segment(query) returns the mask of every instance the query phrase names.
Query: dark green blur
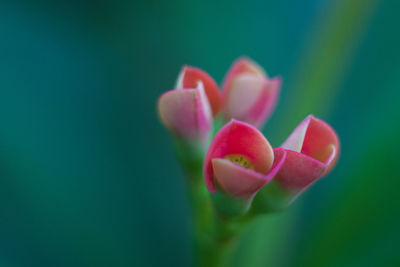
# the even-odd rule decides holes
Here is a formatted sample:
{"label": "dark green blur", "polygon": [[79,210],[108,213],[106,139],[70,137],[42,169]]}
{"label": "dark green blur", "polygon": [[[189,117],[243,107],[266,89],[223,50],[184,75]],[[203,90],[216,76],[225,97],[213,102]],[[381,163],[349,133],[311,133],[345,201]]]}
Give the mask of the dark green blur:
{"label": "dark green blur", "polygon": [[264,67],[271,76],[280,75],[283,79],[281,97],[274,115],[263,130],[273,146],[279,146],[298,123],[310,113],[330,123],[336,130],[341,140],[342,148],[338,164],[331,174],[317,183],[284,213],[260,218],[246,230],[231,266],[399,266],[400,232],[400,177],[399,173],[400,129],[400,33],[398,27],[400,3],[394,0],[216,1],[1,1],[0,7],[0,266],[190,266],[192,260],[189,209],[182,173],[174,156],[172,140],[157,118],[156,103],[159,94],[172,88],[182,65],[187,64],[203,68],[220,82],[233,60],[245,54]]}

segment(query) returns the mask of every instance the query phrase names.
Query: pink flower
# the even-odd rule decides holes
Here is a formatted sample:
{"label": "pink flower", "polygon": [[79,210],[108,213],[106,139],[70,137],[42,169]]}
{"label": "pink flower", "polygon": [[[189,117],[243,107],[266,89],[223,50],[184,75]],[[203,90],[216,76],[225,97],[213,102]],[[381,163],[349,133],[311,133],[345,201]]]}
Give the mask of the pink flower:
{"label": "pink flower", "polygon": [[159,115],[163,124],[176,136],[186,141],[205,144],[209,136],[213,119],[213,115],[217,114],[219,110],[221,101],[217,84],[208,74],[201,70],[193,67],[186,67],[182,69],[177,82],[176,89],[166,92],[159,98],[158,105]]}
{"label": "pink flower", "polygon": [[178,78],[177,84],[177,88],[193,88],[197,87],[197,84],[200,80],[203,84],[205,89],[206,96],[209,101],[214,118],[218,113],[221,107],[221,95],[217,85],[213,78],[212,78],[205,72],[197,68],[188,66],[184,66]]}
{"label": "pink flower", "polygon": [[256,127],[260,128],[267,120],[275,108],[279,93],[281,84],[281,79],[277,77],[270,79],[261,67],[247,58],[239,58],[232,66],[228,72],[224,81],[222,94],[223,98],[223,115],[226,121],[228,121],[232,118],[246,122]]}
{"label": "pink flower", "polygon": [[325,122],[316,118],[311,114],[301,122],[287,139],[280,147],[286,151],[286,159],[270,186],[260,191],[255,202],[263,202],[262,206],[274,209],[278,209],[286,207],[292,202],[313,183],[320,178],[328,174],[337,161],[339,155],[340,147],[338,138],[334,130]]}
{"label": "pink flower", "polygon": [[333,129],[325,122],[316,118],[311,114],[301,122],[287,139],[281,146],[287,151],[287,157],[284,165],[276,177],[275,181],[285,189],[293,194],[296,194],[304,190],[315,181],[328,173],[336,163],[340,150],[338,137]]}
{"label": "pink flower", "polygon": [[227,194],[238,198],[251,199],[259,190],[270,182],[280,168],[284,161],[285,157],[285,153],[283,149],[278,149],[274,151],[269,143],[262,133],[252,126],[246,123],[235,120],[232,120],[219,131],[213,140],[206,155],[205,159],[203,172],[206,186],[211,193],[216,193],[218,188]]}

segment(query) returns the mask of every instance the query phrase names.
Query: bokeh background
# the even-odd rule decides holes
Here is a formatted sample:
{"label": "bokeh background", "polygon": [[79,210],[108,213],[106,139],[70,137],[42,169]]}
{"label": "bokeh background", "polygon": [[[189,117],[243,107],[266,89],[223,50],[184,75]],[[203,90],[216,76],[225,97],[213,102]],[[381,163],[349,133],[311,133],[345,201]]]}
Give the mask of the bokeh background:
{"label": "bokeh background", "polygon": [[269,74],[283,76],[283,86],[279,106],[263,131],[274,146],[278,146],[309,112],[329,122],[337,131],[342,143],[342,153],[336,169],[327,177],[317,183],[286,212],[260,218],[245,231],[231,266],[400,266],[399,136],[400,132],[400,59],[399,2],[395,0],[215,1],[17,1],[0,0],[0,266],[190,266],[192,262],[189,208],[181,171],[173,155],[170,137],[157,119],[156,100],[161,93],[172,88],[181,66],[187,64],[206,69],[217,81],[221,81],[230,64],[240,55],[247,55],[264,66]]}

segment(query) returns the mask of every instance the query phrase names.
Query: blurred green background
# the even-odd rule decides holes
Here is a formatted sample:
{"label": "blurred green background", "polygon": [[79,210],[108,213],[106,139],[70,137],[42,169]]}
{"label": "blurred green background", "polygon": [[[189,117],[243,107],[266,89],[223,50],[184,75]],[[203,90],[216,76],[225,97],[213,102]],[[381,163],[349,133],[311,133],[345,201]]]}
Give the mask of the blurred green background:
{"label": "blurred green background", "polygon": [[192,261],[189,209],[182,174],[173,154],[169,135],[158,121],[155,102],[161,93],[172,88],[181,66],[187,64],[203,68],[220,82],[233,60],[242,55],[247,55],[264,66],[269,74],[283,76],[283,86],[279,106],[263,131],[274,146],[279,146],[297,124],[310,113],[329,122],[337,131],[342,143],[342,152],[337,166],[329,176],[317,183],[286,212],[257,220],[246,230],[231,266],[400,266],[400,202],[399,197],[400,103],[400,36],[398,18],[400,4],[397,0],[205,1],[1,1],[0,9],[0,266],[190,266]]}

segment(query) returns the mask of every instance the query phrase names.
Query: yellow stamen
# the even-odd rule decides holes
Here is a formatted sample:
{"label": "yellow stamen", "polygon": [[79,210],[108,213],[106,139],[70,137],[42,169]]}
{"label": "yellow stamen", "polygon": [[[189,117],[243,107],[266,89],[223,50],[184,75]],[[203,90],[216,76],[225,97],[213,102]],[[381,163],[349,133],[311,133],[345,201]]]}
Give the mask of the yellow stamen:
{"label": "yellow stamen", "polygon": [[238,154],[232,154],[224,157],[226,159],[230,160],[230,161],[242,166],[248,169],[253,170],[254,170],[254,167],[251,162],[250,159],[245,156]]}

